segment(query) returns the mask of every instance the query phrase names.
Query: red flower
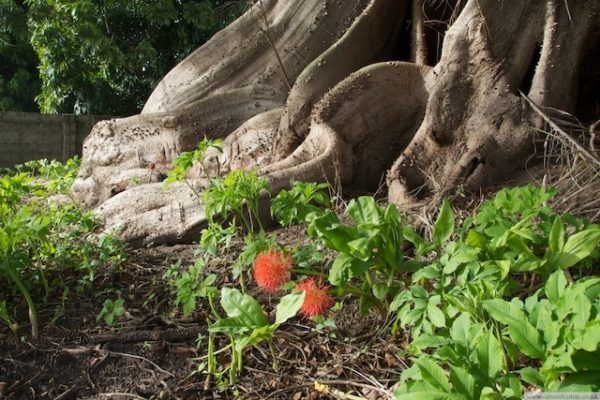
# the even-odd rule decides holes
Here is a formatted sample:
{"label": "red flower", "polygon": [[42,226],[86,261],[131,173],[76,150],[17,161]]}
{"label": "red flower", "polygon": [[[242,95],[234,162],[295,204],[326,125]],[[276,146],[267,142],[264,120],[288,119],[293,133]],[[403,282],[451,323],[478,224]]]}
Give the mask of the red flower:
{"label": "red flower", "polygon": [[332,307],[335,303],[334,299],[328,294],[328,286],[318,286],[314,279],[307,279],[297,285],[295,289],[305,291],[305,295],[303,304],[301,308],[300,313],[307,317],[310,317],[324,314],[328,309]]}
{"label": "red flower", "polygon": [[271,250],[262,252],[257,255],[254,262],[254,277],[258,285],[268,292],[273,292],[280,288],[285,283],[289,280],[292,263],[291,256],[283,254],[284,253],[274,250]]}

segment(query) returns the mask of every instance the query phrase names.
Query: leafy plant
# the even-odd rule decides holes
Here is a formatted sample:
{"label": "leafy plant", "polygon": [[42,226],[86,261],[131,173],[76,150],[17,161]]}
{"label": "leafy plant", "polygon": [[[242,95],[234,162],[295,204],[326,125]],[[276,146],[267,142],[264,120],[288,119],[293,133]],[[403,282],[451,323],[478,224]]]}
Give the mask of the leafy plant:
{"label": "leafy plant", "polygon": [[320,184],[300,182],[295,182],[290,190],[281,190],[271,202],[271,214],[282,226],[289,226],[295,224],[302,223],[310,213],[318,213],[331,208],[331,204],[329,196],[326,190],[329,186],[324,183]]}
{"label": "leafy plant", "polygon": [[220,224],[212,221],[208,223],[208,227],[203,230],[201,236],[199,250],[200,253],[205,253],[213,257],[215,257],[221,252],[229,247],[233,239],[237,233],[237,228],[234,223],[230,223],[227,228]]}
{"label": "leafy plant", "polygon": [[116,319],[118,319],[124,315],[125,315],[124,300],[120,299],[114,300],[108,299],[104,301],[103,306],[100,312],[97,316],[96,320],[99,322],[102,318],[107,325],[112,325]]}
{"label": "leafy plant", "polygon": [[84,212],[71,203],[59,205],[48,199],[49,194],[65,190],[75,173],[78,164],[76,160],[65,164],[41,161],[36,163],[29,163],[30,172],[14,172],[0,177],[0,285],[9,302],[17,303],[14,299],[20,295],[25,299],[29,312],[32,334],[35,338],[38,334],[36,303],[44,302],[55,291],[63,292],[66,285],[65,280],[84,279],[91,283],[98,266],[108,263],[120,265],[126,258],[121,244],[113,237],[106,235],[99,238],[92,235],[97,226],[96,220],[90,213]]}
{"label": "leafy plant", "polygon": [[544,288],[522,302],[517,298],[513,298],[510,302],[502,299],[494,299],[483,302],[483,306],[493,319],[507,327],[503,332],[503,340],[513,343],[521,353],[533,360],[541,360],[539,371],[525,366],[521,371],[522,380],[548,391],[597,391],[600,387],[600,366],[595,361],[600,353],[600,278],[584,279],[569,285],[563,272],[559,270],[553,273],[546,282]]}
{"label": "leafy plant", "polygon": [[[432,354],[424,354],[414,360],[412,367],[404,371],[401,376],[401,383],[396,393],[396,399],[435,398],[472,399],[520,399],[523,395],[523,388],[516,376],[507,372],[506,355],[501,343],[491,331],[486,329],[484,323],[474,323],[469,313],[463,313],[452,324],[447,337],[434,335],[422,335],[413,341],[412,346],[421,349],[433,349]],[[448,367],[448,374],[442,367]]]}
{"label": "leafy plant", "polygon": [[[163,182],[166,188],[177,181],[185,181],[186,175],[189,169],[196,163],[201,166],[204,173],[208,176],[208,171],[204,162],[204,159],[207,151],[212,148],[222,151],[221,150],[222,139],[209,139],[205,138],[199,142],[195,150],[188,152],[182,152],[173,162],[173,167],[169,172],[167,177]],[[194,188],[190,186],[193,192],[197,194]]]}
{"label": "leafy plant", "polygon": [[[371,306],[378,308],[382,313],[386,312],[382,302],[386,303],[395,296],[400,287],[397,280],[399,273],[414,270],[416,264],[404,256],[403,247],[405,241],[404,230],[398,210],[393,204],[384,209],[378,205],[372,197],[360,197],[348,203],[347,212],[354,222],[354,225],[345,225],[340,222],[336,214],[329,210],[321,214],[313,213],[308,215],[308,233],[321,239],[328,248],[335,250],[339,253],[329,271],[329,282],[333,285],[360,295],[361,301],[361,309],[364,313]],[[358,278],[361,283],[360,289],[351,287],[350,282],[352,278]]]}
{"label": "leafy plant", "polygon": [[260,219],[259,208],[259,199],[263,191],[269,192],[270,188],[265,178],[259,177],[253,172],[246,172],[242,170],[236,170],[229,172],[223,179],[214,179],[210,180],[209,185],[204,193],[203,198],[207,217],[209,221],[214,221],[216,217],[225,220],[233,216],[235,220],[240,222],[242,227],[248,234],[252,235],[255,229],[254,223],[257,222],[259,231],[264,232]]}
{"label": "leafy plant", "polygon": [[43,185],[49,194],[67,194],[70,190],[81,164],[81,160],[77,155],[63,163],[54,160],[48,161],[47,159],[35,160],[29,161],[25,163],[26,171],[34,178],[40,178],[39,184]]}
{"label": "leafy plant", "polygon": [[233,264],[231,269],[233,274],[233,278],[236,279],[240,278],[241,280],[242,288],[244,286],[243,281],[243,274],[253,263],[256,256],[260,253],[277,247],[276,243],[273,237],[267,235],[263,232],[259,232],[259,234],[255,236],[249,235],[244,238],[245,244],[235,263]]}
{"label": "leafy plant", "polygon": [[197,308],[197,299],[208,298],[212,305],[212,300],[217,294],[217,290],[213,285],[218,277],[214,274],[209,274],[203,277],[203,270],[206,262],[201,258],[198,258],[194,264],[185,271],[181,271],[181,260],[171,266],[167,272],[163,275],[163,279],[166,279],[175,295],[175,306],[182,306],[184,316],[188,316]]}
{"label": "leafy plant", "polygon": [[276,308],[276,315],[275,322],[269,323],[264,311],[260,305],[254,298],[235,289],[223,287],[221,291],[221,305],[228,317],[219,319],[209,327],[209,332],[227,334],[230,341],[231,362],[228,370],[231,385],[235,383],[237,374],[243,369],[243,352],[247,347],[256,346],[264,341],[268,344],[273,358],[273,369],[278,370],[272,336],[279,326],[297,314],[301,307],[304,299],[304,292],[295,292],[283,297]]}
{"label": "leafy plant", "polygon": [[[544,204],[555,194],[553,190],[528,186],[500,191],[494,198],[484,203],[477,214],[456,228],[456,241],[451,241],[452,230],[443,229],[441,225],[452,226],[450,213],[441,211],[432,236],[437,250],[432,261],[412,275],[412,284],[404,291],[399,292],[389,308],[398,315],[396,325],[411,330],[412,340],[408,351],[416,356],[412,367],[403,373],[397,399],[412,398],[500,399],[522,398],[524,384],[533,385],[547,391],[597,391],[598,367],[592,360],[598,357],[600,338],[598,303],[600,299],[600,279],[586,277],[570,284],[571,274],[565,270],[573,267],[584,268],[598,259],[598,226],[568,215],[558,216]],[[525,277],[533,271],[540,274],[544,286],[523,301],[517,294],[535,290],[533,279],[529,285]],[[432,245],[413,239],[416,254],[425,255]]]}

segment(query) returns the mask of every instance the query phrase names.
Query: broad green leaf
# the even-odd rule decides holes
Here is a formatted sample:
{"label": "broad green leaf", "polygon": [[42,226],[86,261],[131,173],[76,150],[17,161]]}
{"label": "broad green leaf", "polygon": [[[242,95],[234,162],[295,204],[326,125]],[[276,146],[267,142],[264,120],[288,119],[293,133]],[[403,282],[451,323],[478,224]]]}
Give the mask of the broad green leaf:
{"label": "broad green leaf", "polygon": [[416,338],[412,341],[411,345],[416,347],[420,349],[435,348],[445,345],[449,343],[448,339],[442,336],[438,335],[434,335],[422,334]]}
{"label": "broad green leaf", "polygon": [[546,345],[549,349],[555,346],[559,338],[561,325],[560,323],[552,319],[550,310],[546,309],[539,312],[538,317],[536,328],[543,332],[544,340]]}
{"label": "broad green leaf", "polygon": [[305,291],[301,291],[299,292],[291,293],[281,298],[279,303],[276,308],[276,317],[275,324],[282,324],[291,318],[295,316],[302,306],[304,299],[305,295]]}
{"label": "broad green leaf", "polygon": [[372,249],[371,248],[371,241],[366,238],[359,238],[348,242],[347,245],[349,249],[352,256],[357,257],[365,261],[371,256]]}
{"label": "broad green leaf", "polygon": [[434,241],[438,246],[450,238],[454,231],[455,221],[454,213],[450,204],[447,199],[444,199],[443,203],[436,221],[434,225],[433,233],[433,237]]}
{"label": "broad green leaf", "polygon": [[384,300],[387,296],[388,291],[389,293],[389,287],[388,285],[384,283],[379,282],[374,284],[372,291],[374,296],[379,300]]}
{"label": "broad green leaf", "polygon": [[[565,293],[566,300],[572,304],[572,309],[573,313],[572,320],[574,328],[578,330],[583,329],[590,318],[592,305],[581,286],[574,285]],[[569,294],[573,293],[573,295]]]}
{"label": "broad green leaf", "polygon": [[344,286],[348,281],[350,277],[350,270],[351,262],[353,258],[349,255],[345,253],[342,253],[337,256],[332,265],[330,269],[328,279],[331,284],[335,286]]}
{"label": "broad green leaf", "polygon": [[252,297],[246,294],[242,294],[239,290],[225,287],[221,289],[221,305],[229,317],[240,317],[243,322],[249,327],[255,328],[268,325],[268,322],[260,304]]}
{"label": "broad green leaf", "polygon": [[508,260],[497,260],[495,263],[499,269],[500,271],[500,277],[501,279],[505,279],[507,277],[510,272],[511,266],[511,262]]}
{"label": "broad green leaf", "polygon": [[442,328],[446,326],[445,316],[443,312],[434,302],[430,300],[427,305],[427,313],[429,321],[435,326],[439,328]]}
{"label": "broad green leaf", "polygon": [[492,318],[506,325],[513,323],[518,323],[526,320],[525,316],[522,310],[515,305],[504,300],[500,299],[494,299],[490,300],[485,300],[482,305]]}
{"label": "broad green leaf", "polygon": [[600,344],[600,320],[596,320],[586,327],[581,335],[571,343],[575,349],[581,349],[590,352],[594,352],[599,348]]}
{"label": "broad green leaf", "polygon": [[502,395],[501,394],[496,392],[493,388],[489,387],[484,387],[481,392],[480,399],[481,400],[498,400],[502,399]]}
{"label": "broad green leaf", "polygon": [[559,253],[563,248],[565,241],[565,229],[560,216],[555,216],[553,224],[549,235],[548,246],[548,251],[553,254]]}
{"label": "broad green leaf", "polygon": [[549,276],[544,288],[546,296],[551,303],[557,304],[559,300],[563,295],[567,286],[567,282],[564,271],[560,270],[557,270]]}
{"label": "broad green leaf", "polygon": [[523,399],[523,387],[520,381],[514,375],[508,374],[503,376],[500,380],[500,386],[504,388],[504,390],[502,390],[502,394],[503,398],[512,398]]}
{"label": "broad green leaf", "polygon": [[431,385],[437,389],[446,392],[450,392],[450,386],[447,378],[444,372],[444,370],[433,361],[426,358],[422,358],[415,361],[415,363],[418,367],[424,380]]}
{"label": "broad green leaf", "polygon": [[224,318],[217,321],[209,327],[209,331],[215,333],[240,334],[251,331],[251,329],[246,323],[243,318],[239,317],[233,317],[229,318]]}
{"label": "broad green leaf", "polygon": [[450,381],[453,386],[453,390],[464,396],[465,398],[474,400],[477,398],[476,383],[474,377],[465,370],[461,368],[456,366],[450,365]]}
{"label": "broad green leaf", "polygon": [[383,222],[382,213],[381,209],[372,196],[362,196],[355,199],[351,200],[347,208],[348,213],[357,224],[365,224],[378,225]]}
{"label": "broad green leaf", "polygon": [[520,375],[522,380],[530,384],[543,388],[544,386],[544,377],[537,369],[530,367],[526,367],[518,371]]}
{"label": "broad green leaf", "polygon": [[498,340],[491,331],[485,334],[480,340],[476,348],[477,361],[483,373],[487,375],[491,379],[497,378],[505,368],[505,361],[504,352]]}
{"label": "broad green leaf", "polygon": [[450,334],[453,340],[457,342],[466,347],[470,346],[470,339],[469,330],[472,325],[471,320],[471,314],[465,312],[455,319],[450,330]]}
{"label": "broad green leaf", "polygon": [[277,328],[279,324],[274,324],[265,326],[253,329],[251,333],[248,338],[248,345],[255,345],[265,340],[270,339]]}
{"label": "broad green leaf", "polygon": [[592,226],[569,237],[566,242],[561,252],[551,256],[548,262],[553,268],[565,269],[574,265],[591,255],[592,253],[597,247],[600,240],[600,227],[596,226]]}
{"label": "broad green leaf", "polygon": [[545,351],[544,343],[538,331],[527,321],[518,322],[509,324],[508,331],[511,338],[518,347],[520,351],[529,357],[535,359],[541,359],[544,357]]}

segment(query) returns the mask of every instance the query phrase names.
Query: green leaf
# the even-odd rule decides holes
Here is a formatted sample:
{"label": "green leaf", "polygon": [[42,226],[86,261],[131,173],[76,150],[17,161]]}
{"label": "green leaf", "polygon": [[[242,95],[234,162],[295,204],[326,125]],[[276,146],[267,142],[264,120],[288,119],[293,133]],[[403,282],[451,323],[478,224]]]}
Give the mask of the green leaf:
{"label": "green leaf", "polygon": [[544,377],[537,369],[530,367],[526,367],[518,371],[520,375],[522,380],[530,384],[543,388],[544,386]]}
{"label": "green leaf", "polygon": [[526,319],[523,311],[513,304],[501,299],[494,299],[490,300],[485,300],[482,305],[492,318],[506,325],[513,323],[517,323]]}
{"label": "green leaf", "polygon": [[413,391],[406,393],[397,393],[395,397],[398,400],[447,400],[454,399],[457,397],[450,394],[443,392],[437,391],[430,389],[431,390]]}
{"label": "green leaf", "polygon": [[466,398],[475,400],[477,398],[476,383],[474,377],[465,370],[456,366],[450,365],[450,381],[453,386],[453,390],[461,394]]}
{"label": "green leaf", "polygon": [[560,270],[557,270],[549,276],[544,288],[547,297],[550,302],[557,305],[559,300],[563,295],[567,286],[567,282],[564,271]]}
{"label": "green leaf", "polygon": [[345,285],[350,278],[350,269],[351,263],[353,258],[349,255],[345,253],[340,253],[335,259],[330,269],[328,279],[331,284],[335,286],[341,286]]}
{"label": "green leaf", "polygon": [[577,339],[572,342],[573,348],[584,350],[590,352],[594,352],[599,348],[600,344],[600,320],[596,320],[586,327],[581,335]]}
{"label": "green leaf", "polygon": [[371,245],[371,241],[367,238],[359,238],[346,243],[349,249],[351,254],[355,257],[357,257],[366,261],[370,257],[372,250]]}
{"label": "green leaf", "polygon": [[455,319],[450,330],[450,334],[452,339],[463,346],[467,347],[471,344],[470,339],[469,330],[472,325],[471,320],[471,314],[465,312]]}
{"label": "green leaf", "polygon": [[520,323],[514,323],[509,325],[508,330],[510,337],[518,347],[520,351],[529,357],[535,359],[541,359],[544,357],[545,351],[544,343],[538,331],[527,321],[523,321]]}
{"label": "green leaf", "polygon": [[446,322],[444,314],[440,308],[430,300],[427,305],[427,313],[429,321],[438,328],[442,328],[446,326]]}
{"label": "green leaf", "polygon": [[554,254],[549,258],[549,263],[553,268],[565,269],[574,265],[586,258],[589,257],[596,248],[600,239],[600,228],[596,226],[592,226],[569,237],[562,250],[560,253]]}
{"label": "green leaf", "polygon": [[447,378],[442,368],[434,362],[426,358],[422,358],[415,361],[415,363],[418,367],[422,377],[428,383],[437,389],[446,392],[450,392],[450,386]]}
{"label": "green leaf", "polygon": [[389,287],[388,285],[384,283],[379,282],[374,284],[372,291],[374,296],[379,300],[383,300],[386,298],[389,291]]}
{"label": "green leaf", "polygon": [[434,241],[438,246],[450,238],[454,231],[455,223],[454,219],[455,219],[453,211],[451,206],[447,199],[444,199],[442,206],[437,219],[434,226],[433,233],[433,237]]}
{"label": "green leaf", "polygon": [[268,322],[260,304],[252,297],[246,294],[242,294],[239,290],[225,287],[221,291],[221,305],[229,317],[240,317],[243,322],[249,327],[253,328],[268,325]]}
{"label": "green leaf", "polygon": [[224,318],[217,321],[209,327],[209,331],[215,333],[240,334],[247,332],[249,332],[252,328],[248,326],[246,322],[243,318],[239,317],[233,317],[229,318]]}
{"label": "green leaf", "polygon": [[378,225],[383,222],[381,209],[372,196],[362,196],[355,199],[351,200],[347,208],[347,212],[357,224],[367,224]]}
{"label": "green leaf", "polygon": [[560,216],[555,216],[553,224],[549,235],[548,244],[548,249],[550,253],[555,254],[560,252],[563,248],[565,241],[565,229]]}
{"label": "green leaf", "polygon": [[504,352],[500,343],[496,338],[491,331],[488,332],[482,337],[477,345],[476,350],[477,360],[482,371],[485,374],[492,380],[497,378],[502,373],[505,368],[505,361]]}
{"label": "green leaf", "polygon": [[276,317],[275,324],[281,324],[285,322],[291,318],[295,316],[302,306],[304,299],[305,295],[305,291],[300,291],[289,294],[283,297],[276,308]]}
{"label": "green leaf", "polygon": [[411,342],[411,346],[415,346],[417,348],[421,349],[432,348],[436,348],[448,344],[449,340],[446,338],[438,335],[434,335],[422,334],[416,338]]}

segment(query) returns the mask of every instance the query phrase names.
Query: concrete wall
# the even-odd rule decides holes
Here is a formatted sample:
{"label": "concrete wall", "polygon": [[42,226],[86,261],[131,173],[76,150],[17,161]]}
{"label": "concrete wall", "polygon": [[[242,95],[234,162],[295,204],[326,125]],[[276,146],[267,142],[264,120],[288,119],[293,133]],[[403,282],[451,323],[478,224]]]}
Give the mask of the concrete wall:
{"label": "concrete wall", "polygon": [[89,133],[96,122],[110,117],[103,116],[75,115],[64,114],[58,115],[15,112],[0,112],[0,167],[10,167],[31,160],[45,158],[63,161],[81,153],[83,140]]}

